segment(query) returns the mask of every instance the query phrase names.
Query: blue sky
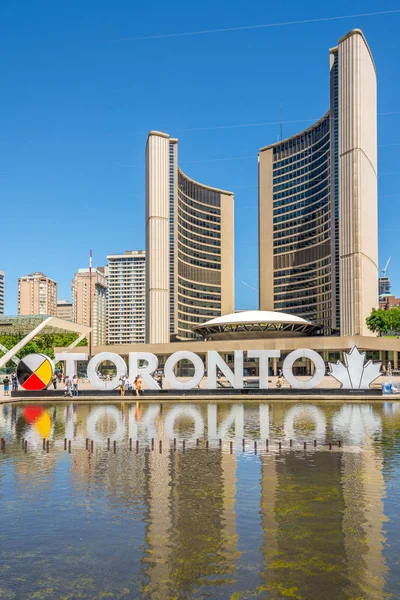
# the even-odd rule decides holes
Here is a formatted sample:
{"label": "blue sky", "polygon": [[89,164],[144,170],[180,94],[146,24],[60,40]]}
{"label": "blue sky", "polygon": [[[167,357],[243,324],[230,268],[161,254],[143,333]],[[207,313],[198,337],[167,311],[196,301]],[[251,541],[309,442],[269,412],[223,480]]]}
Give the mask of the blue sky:
{"label": "blue sky", "polygon": [[399,216],[400,196],[400,85],[398,63],[400,55],[400,13],[235,31],[134,40],[139,37],[312,19],[400,9],[395,2],[337,0],[333,5],[314,1],[273,3],[206,0],[200,3],[120,0],[98,0],[59,2],[52,0],[1,0],[0,9],[1,96],[0,125],[0,186],[1,208],[0,268],[6,272],[6,313],[16,313],[17,277],[38,269],[59,282],[59,298],[70,297],[70,280],[77,269],[88,265],[89,248],[93,249],[94,265],[105,265],[107,253],[144,248],[144,150],[148,130],[159,129],[179,138],[179,160],[183,171],[196,180],[235,192],[236,308],[256,308],[258,293],[241,282],[257,288],[257,149],[277,140],[279,125],[223,127],[278,122],[282,103],[285,135],[292,135],[324,115],[329,103],[329,49],[348,31],[356,27],[363,29],[377,64],[379,111],[379,118],[379,225],[380,267],[393,255],[389,271],[393,292],[400,296]]}

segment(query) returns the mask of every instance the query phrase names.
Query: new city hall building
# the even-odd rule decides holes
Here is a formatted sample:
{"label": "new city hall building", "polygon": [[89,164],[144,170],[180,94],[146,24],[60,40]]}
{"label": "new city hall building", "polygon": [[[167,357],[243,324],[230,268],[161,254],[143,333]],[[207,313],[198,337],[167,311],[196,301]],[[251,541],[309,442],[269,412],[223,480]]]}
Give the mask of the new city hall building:
{"label": "new city hall building", "polygon": [[[178,141],[165,133],[152,131],[147,138],[146,156],[146,342],[142,344],[120,344],[94,348],[95,353],[108,350],[124,356],[133,351],[151,352],[159,356],[161,366],[167,356],[183,347],[204,357],[209,349],[216,350],[232,365],[234,350],[281,350],[281,358],[272,360],[272,370],[275,375],[289,351],[305,348],[317,350],[327,362],[343,359],[343,353],[355,346],[367,352],[367,359],[391,361],[393,369],[398,369],[399,340],[375,336],[367,328],[365,319],[378,304],[377,157],[377,91],[375,66],[371,52],[361,30],[352,30],[329,51],[330,71],[329,109],[317,123],[296,135],[263,148],[259,152],[259,311],[234,312],[234,239],[233,194],[192,180],[178,167]],[[245,374],[259,372],[255,361],[245,361]],[[304,360],[299,373],[312,373],[312,363]]]}
{"label": "new city hall building", "polygon": [[361,31],[355,29],[340,40],[338,46],[330,50],[330,109],[318,122],[306,130],[288,139],[263,148],[259,154],[259,211],[260,309],[285,311],[321,325],[325,334],[339,333],[344,336],[369,335],[365,319],[378,304],[377,168],[377,131],[376,72],[371,52]]}
{"label": "new city hall building", "polygon": [[152,131],[148,137],[146,151],[146,302],[147,309],[146,341],[151,344],[166,343],[177,340],[185,341],[198,338],[192,327],[216,317],[234,312],[234,238],[233,193],[225,191],[196,182],[183,173],[178,165],[178,140],[170,138],[168,134]]}

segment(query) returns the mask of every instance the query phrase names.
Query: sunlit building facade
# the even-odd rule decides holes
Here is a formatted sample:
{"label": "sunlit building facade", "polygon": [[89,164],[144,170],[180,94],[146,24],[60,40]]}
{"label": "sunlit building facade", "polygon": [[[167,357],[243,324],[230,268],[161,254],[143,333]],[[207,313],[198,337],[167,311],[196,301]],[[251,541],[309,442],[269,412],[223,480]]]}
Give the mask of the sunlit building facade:
{"label": "sunlit building facade", "polygon": [[361,31],[353,30],[339,41],[338,46],[330,50],[330,109],[317,123],[299,134],[261,149],[259,155],[259,235],[260,309],[282,311],[297,315],[322,326],[322,334],[370,335],[364,320],[378,301],[377,186],[377,129],[376,74],[371,52]]}
{"label": "sunlit building facade", "polygon": [[74,276],[71,287],[72,291],[72,320],[77,323],[93,327],[92,336],[92,343],[96,346],[106,344],[107,320],[107,277],[105,276],[104,267],[94,268],[91,273],[89,268],[81,268]]}
{"label": "sunlit building facade", "polygon": [[58,300],[57,303],[57,317],[64,320],[73,321],[73,302],[66,299],[63,300]]}
{"label": "sunlit building facade", "polygon": [[35,272],[22,277],[18,281],[18,315],[43,315],[56,316],[57,312],[57,282],[49,278],[43,272]]}
{"label": "sunlit building facade", "polygon": [[129,344],[144,343],[145,339],[145,253],[142,249],[138,251],[127,251],[122,254],[107,255],[108,263],[108,293],[107,314],[108,318],[107,329],[107,344]]}
{"label": "sunlit building facade", "polygon": [[198,335],[192,331],[193,326],[233,311],[234,307],[234,239],[233,194],[225,191],[198,183],[184,174],[178,166],[178,141],[164,133],[152,131],[148,137],[146,151],[146,300],[147,306],[146,339],[147,343],[166,343],[170,341],[195,339]]}

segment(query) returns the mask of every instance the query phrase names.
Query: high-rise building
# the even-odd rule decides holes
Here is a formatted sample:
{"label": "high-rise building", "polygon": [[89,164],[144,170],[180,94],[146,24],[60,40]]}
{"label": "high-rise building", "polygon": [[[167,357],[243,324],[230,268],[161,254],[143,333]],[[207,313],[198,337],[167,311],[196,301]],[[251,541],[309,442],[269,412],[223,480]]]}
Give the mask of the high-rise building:
{"label": "high-rise building", "polygon": [[379,296],[383,295],[387,296],[391,294],[391,280],[389,276],[383,276],[379,277]]}
{"label": "high-rise building", "polygon": [[56,316],[57,312],[57,283],[53,280],[49,278],[41,272],[34,272],[18,279],[18,315],[43,315]]}
{"label": "high-rise building", "polygon": [[234,222],[232,193],[198,183],[186,176],[178,166],[178,141],[161,132],[151,131],[148,137],[146,149],[146,307],[147,311],[146,338],[147,343],[165,343],[171,340],[184,340],[196,338],[192,326],[234,311]]}
{"label": "high-rise building", "polygon": [[104,268],[93,268],[90,276],[90,268],[81,268],[74,276],[72,283],[72,319],[74,322],[92,327],[92,343],[94,346],[106,344],[107,327],[107,279],[104,272]]}
{"label": "high-rise building", "polygon": [[0,271],[0,314],[4,314],[4,304],[5,286],[5,276],[4,271]]}
{"label": "high-rise building", "polygon": [[73,306],[72,302],[66,299],[62,300],[58,300],[57,303],[57,317],[64,320],[73,321]]}
{"label": "high-rise building", "polygon": [[353,30],[341,39],[336,47],[330,50],[330,109],[318,122],[299,134],[261,149],[259,153],[259,243],[260,309],[284,311],[301,316],[323,326],[324,334],[338,332],[342,335],[371,335],[364,320],[378,303],[377,185],[377,128],[376,73],[371,52],[361,31]]}
{"label": "high-rise building", "polygon": [[146,317],[145,304],[145,251],[127,251],[123,254],[111,255],[107,256],[108,261],[108,327],[107,340],[109,344],[126,344],[145,343],[145,321]]}

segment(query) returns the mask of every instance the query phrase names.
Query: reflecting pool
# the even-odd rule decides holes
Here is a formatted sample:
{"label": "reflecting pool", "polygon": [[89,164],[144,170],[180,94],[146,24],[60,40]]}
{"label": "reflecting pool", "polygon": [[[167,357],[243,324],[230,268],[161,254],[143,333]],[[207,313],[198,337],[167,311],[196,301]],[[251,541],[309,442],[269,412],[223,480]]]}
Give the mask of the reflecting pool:
{"label": "reflecting pool", "polygon": [[400,402],[347,404],[326,402],[288,403],[276,401],[235,403],[204,402],[120,403],[8,404],[0,406],[0,432],[5,444],[0,456],[0,599],[77,599],[118,598],[191,599],[202,598],[239,600],[259,598],[332,599],[369,599],[400,598]]}

